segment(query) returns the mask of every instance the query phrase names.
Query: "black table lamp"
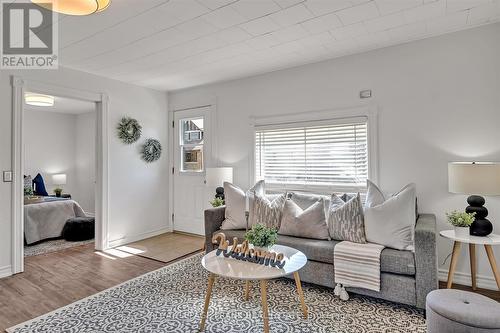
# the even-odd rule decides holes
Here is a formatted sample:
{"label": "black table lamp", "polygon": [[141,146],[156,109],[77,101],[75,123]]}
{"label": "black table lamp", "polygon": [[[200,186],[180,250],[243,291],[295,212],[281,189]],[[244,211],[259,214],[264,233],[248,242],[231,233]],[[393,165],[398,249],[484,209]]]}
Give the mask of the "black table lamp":
{"label": "black table lamp", "polygon": [[500,163],[492,162],[451,162],[448,166],[448,178],[449,192],[454,193],[471,195],[467,199],[468,205],[465,210],[468,213],[476,212],[475,219],[470,228],[470,234],[476,236],[487,236],[492,232],[493,228],[492,223],[487,219],[488,213],[487,208],[483,206],[485,202],[483,195],[491,196],[500,195]]}
{"label": "black table lamp", "polygon": [[224,182],[233,182],[233,167],[217,167],[215,168],[206,168],[206,177],[205,184],[209,187],[216,187],[215,198],[219,198],[223,200],[225,199],[224,192],[224,188],[222,187]]}

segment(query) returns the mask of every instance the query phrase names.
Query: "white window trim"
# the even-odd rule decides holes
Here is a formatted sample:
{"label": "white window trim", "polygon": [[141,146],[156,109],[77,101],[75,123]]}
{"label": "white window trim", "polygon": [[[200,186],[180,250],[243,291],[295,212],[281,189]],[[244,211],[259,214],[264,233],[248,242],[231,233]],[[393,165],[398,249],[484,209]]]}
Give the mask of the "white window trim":
{"label": "white window trim", "polygon": [[[379,175],[378,148],[378,111],[376,106],[367,106],[363,107],[359,107],[336,109],[331,109],[270,116],[250,117],[250,125],[252,128],[252,140],[250,145],[249,158],[249,183],[251,187],[256,182],[255,157],[255,136],[256,130],[282,127],[290,124],[291,128],[293,125],[310,123],[312,124],[341,122],[346,119],[352,119],[358,117],[363,117],[367,119],[368,141],[368,163],[369,167],[368,174],[368,178],[378,185]],[[326,188],[322,187],[308,186],[306,189],[300,186],[296,188],[287,187],[286,190],[295,190],[305,192],[320,192]],[[271,190],[278,190],[277,189],[267,187]]]}

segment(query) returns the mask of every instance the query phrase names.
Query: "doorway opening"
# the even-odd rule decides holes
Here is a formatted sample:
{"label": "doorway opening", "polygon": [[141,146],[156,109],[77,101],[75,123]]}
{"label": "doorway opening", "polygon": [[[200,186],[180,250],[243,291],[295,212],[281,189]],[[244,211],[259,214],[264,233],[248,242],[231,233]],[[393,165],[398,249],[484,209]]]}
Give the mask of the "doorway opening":
{"label": "doorway opening", "polygon": [[[95,250],[104,250],[108,248],[108,136],[107,132],[108,98],[106,94],[79,90],[36,81],[26,80],[18,76],[12,76],[13,112],[13,138],[12,143],[13,159],[12,166],[13,174],[12,197],[12,274],[24,272],[24,246],[48,239],[59,231],[63,223],[63,229],[70,218],[90,218],[84,221],[73,221],[69,232],[73,234],[72,239],[79,238],[81,234],[74,227],[87,227],[87,238],[92,236],[90,221],[94,217]],[[38,107],[70,103],[74,106],[70,109],[76,110],[78,105],[89,111],[87,116],[81,116],[80,124],[87,123],[88,131],[77,132],[76,123],[73,132],[63,130],[64,122],[41,112],[28,107],[27,100]],[[92,179],[81,186],[76,175],[76,157],[73,169],[60,158],[64,150],[68,152],[70,148],[62,148],[71,135],[75,136],[75,152],[77,135],[85,136],[86,147],[78,147],[86,159],[83,164],[87,166],[87,171]],[[28,208],[33,211],[25,215],[25,208],[39,203],[42,199],[66,207],[47,211]],[[62,222],[44,225],[41,233],[32,227],[44,219],[56,220],[55,216],[61,213],[61,209],[69,211],[68,221],[62,217],[58,217]],[[67,203],[79,197],[85,208],[80,203],[71,205]],[[50,161],[45,165],[31,163],[38,160]],[[60,147],[60,151],[47,154],[54,146]],[[29,142],[36,146],[34,150],[26,149]],[[28,177],[27,171],[33,174],[30,181]],[[44,151],[50,158],[44,159]],[[36,183],[32,182],[40,172]],[[82,195],[78,191],[86,187]],[[43,186],[37,181],[44,179]],[[27,129],[36,133],[27,133]],[[40,191],[45,195],[37,195]],[[59,229],[54,232],[51,228]]]}
{"label": "doorway opening", "polygon": [[41,94],[35,91],[25,92],[23,127],[24,157],[23,183],[24,239],[24,256],[34,256],[94,242],[95,235],[96,179],[96,156],[97,116],[96,103],[65,97]]}

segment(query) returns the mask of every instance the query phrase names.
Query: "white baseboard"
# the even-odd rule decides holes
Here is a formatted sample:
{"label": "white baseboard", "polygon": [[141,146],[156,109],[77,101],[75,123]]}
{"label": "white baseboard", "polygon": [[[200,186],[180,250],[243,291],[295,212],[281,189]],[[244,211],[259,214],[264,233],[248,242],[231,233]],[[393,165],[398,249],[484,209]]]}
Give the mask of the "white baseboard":
{"label": "white baseboard", "polygon": [[0,278],[2,278],[7,277],[12,275],[12,268],[9,264],[9,266],[0,267]]}
{"label": "white baseboard", "polygon": [[[495,280],[493,277],[481,275],[476,275],[476,281],[477,287],[487,289],[494,290],[498,290],[498,288]],[[471,286],[471,277],[470,273],[454,272],[453,282],[455,283],[464,285]],[[448,269],[439,269],[438,273],[438,277],[440,281],[447,281],[448,275]]]}
{"label": "white baseboard", "polygon": [[117,239],[109,241],[109,248],[113,248],[119,246],[133,242],[139,241],[148,238],[156,236],[164,233],[171,232],[173,231],[171,227],[164,227],[166,228],[162,228],[155,230],[135,235],[127,236]]}

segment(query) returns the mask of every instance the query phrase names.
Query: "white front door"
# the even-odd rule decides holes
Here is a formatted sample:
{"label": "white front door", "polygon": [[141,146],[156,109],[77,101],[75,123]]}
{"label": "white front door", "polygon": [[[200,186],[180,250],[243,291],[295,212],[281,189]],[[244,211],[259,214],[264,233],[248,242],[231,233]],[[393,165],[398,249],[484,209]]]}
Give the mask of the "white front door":
{"label": "white front door", "polygon": [[211,157],[212,153],[210,123],[211,125],[211,108],[205,107],[174,112],[174,176],[173,193],[174,211],[173,222],[174,230],[190,233],[204,235],[204,210],[210,206],[209,202],[213,196],[205,185],[205,171],[206,165],[211,163]]}

